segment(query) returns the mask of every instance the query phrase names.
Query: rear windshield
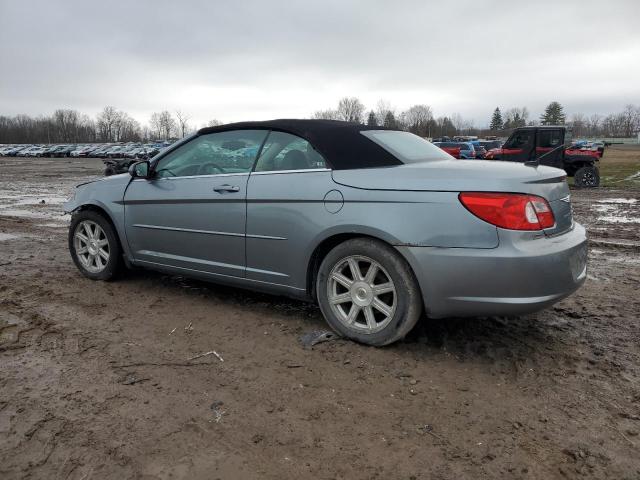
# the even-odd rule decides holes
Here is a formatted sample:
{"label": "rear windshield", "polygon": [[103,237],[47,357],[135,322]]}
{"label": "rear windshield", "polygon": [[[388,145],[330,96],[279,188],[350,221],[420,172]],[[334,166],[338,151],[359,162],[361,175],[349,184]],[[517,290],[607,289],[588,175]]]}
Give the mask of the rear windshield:
{"label": "rear windshield", "polygon": [[363,135],[382,147],[401,161],[406,164],[440,160],[448,160],[452,157],[438,147],[418,136],[408,132],[398,131],[376,130],[366,130],[359,132]]}

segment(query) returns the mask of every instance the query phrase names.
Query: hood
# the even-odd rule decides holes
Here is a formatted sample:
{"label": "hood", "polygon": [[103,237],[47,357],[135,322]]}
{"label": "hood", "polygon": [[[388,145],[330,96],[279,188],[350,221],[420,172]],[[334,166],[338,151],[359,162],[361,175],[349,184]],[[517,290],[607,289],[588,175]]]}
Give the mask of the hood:
{"label": "hood", "polygon": [[120,174],[117,174],[109,176],[97,178],[76,185],[76,188],[94,183],[99,182],[108,182],[112,181],[118,183],[122,183],[123,179],[128,181],[127,177],[131,178],[130,177],[129,173],[124,173]]}

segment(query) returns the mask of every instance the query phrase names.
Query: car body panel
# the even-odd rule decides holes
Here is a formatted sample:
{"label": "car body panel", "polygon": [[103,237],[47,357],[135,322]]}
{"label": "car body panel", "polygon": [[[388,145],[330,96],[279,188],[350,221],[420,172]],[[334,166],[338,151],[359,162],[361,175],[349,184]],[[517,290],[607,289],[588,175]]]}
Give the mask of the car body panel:
{"label": "car body panel", "polygon": [[[245,268],[245,235],[246,214],[245,197],[248,174],[233,175],[216,175],[151,179],[136,179],[129,184],[124,197],[126,213],[126,234],[134,261],[153,265],[160,264],[186,269],[195,269],[210,273],[243,277]],[[216,192],[216,187],[229,183],[238,187],[236,192]]]}
{"label": "car body panel", "polygon": [[427,314],[433,318],[455,316],[520,315],[543,309],[571,294],[581,286],[586,279],[587,242],[584,227],[575,223],[570,232],[551,238],[530,232],[518,232],[499,229],[500,247],[494,250],[470,249],[437,249],[426,247],[397,247],[412,266],[420,285]]}
{"label": "car body panel", "polygon": [[[573,221],[565,172],[554,168],[477,160],[456,160],[452,158],[387,167],[339,170],[317,169],[143,179],[122,173],[77,187],[75,196],[65,206],[66,212],[93,206],[104,210],[116,227],[127,260],[132,264],[258,290],[309,299],[308,279],[314,252],[325,241],[339,235],[375,237],[393,246],[410,264],[419,283],[428,314],[437,317],[455,315],[519,314],[538,310],[573,292],[585,280],[586,231]],[[476,217],[461,204],[457,195],[462,191],[523,193],[542,196],[550,203],[557,223],[546,231],[512,231],[499,228]],[[196,134],[166,149],[151,161],[151,165],[178,146],[191,140]],[[225,183],[239,188],[233,193],[218,193],[214,188]]]}

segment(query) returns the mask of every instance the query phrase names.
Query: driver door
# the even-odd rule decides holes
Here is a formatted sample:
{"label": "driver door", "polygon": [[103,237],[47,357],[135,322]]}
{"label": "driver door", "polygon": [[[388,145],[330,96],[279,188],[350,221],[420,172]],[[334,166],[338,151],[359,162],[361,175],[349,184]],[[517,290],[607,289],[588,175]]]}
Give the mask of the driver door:
{"label": "driver door", "polygon": [[502,148],[502,160],[517,162],[524,162],[532,159],[533,155],[535,132],[531,129],[517,129],[505,143]]}
{"label": "driver door", "polygon": [[538,131],[536,142],[536,158],[539,158],[541,164],[558,168],[564,168],[563,161],[563,156],[564,150],[562,147],[562,130],[558,129],[549,129],[545,128]]}
{"label": "driver door", "polygon": [[246,192],[248,177],[260,147],[268,132],[264,130],[236,130],[198,136],[162,157],[154,165],[152,179],[134,179],[124,193],[126,234],[135,261],[143,265],[171,267],[177,271],[191,271],[206,274],[245,277]]}

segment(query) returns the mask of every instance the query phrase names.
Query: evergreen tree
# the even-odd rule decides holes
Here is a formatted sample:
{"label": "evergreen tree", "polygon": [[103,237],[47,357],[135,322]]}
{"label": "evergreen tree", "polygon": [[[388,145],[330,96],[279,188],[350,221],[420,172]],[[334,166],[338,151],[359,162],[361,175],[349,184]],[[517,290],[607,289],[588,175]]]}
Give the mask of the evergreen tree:
{"label": "evergreen tree", "polygon": [[542,125],[564,125],[566,117],[563,111],[562,105],[556,101],[552,101],[546,108],[543,114],[540,119]]}
{"label": "evergreen tree", "polygon": [[490,129],[491,131],[495,131],[502,130],[504,125],[503,122],[501,111],[500,110],[497,106],[493,113],[490,124]]}
{"label": "evergreen tree", "polygon": [[371,110],[368,115],[367,124],[367,126],[378,126],[378,121],[375,114],[373,110]]}
{"label": "evergreen tree", "polygon": [[393,113],[394,112],[388,111],[385,116],[384,120],[383,125],[385,128],[396,129],[397,127],[397,122]]}

